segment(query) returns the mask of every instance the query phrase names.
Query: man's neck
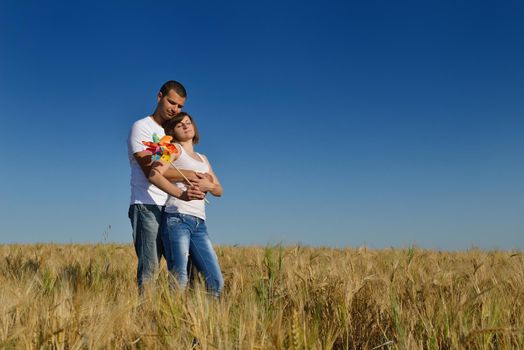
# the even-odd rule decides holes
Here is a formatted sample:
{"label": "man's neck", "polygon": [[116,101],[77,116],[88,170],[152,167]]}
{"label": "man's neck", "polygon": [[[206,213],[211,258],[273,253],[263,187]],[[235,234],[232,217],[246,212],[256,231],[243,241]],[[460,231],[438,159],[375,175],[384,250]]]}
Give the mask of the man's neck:
{"label": "man's neck", "polygon": [[156,110],[150,117],[160,126],[162,126],[163,122],[163,120],[156,112]]}

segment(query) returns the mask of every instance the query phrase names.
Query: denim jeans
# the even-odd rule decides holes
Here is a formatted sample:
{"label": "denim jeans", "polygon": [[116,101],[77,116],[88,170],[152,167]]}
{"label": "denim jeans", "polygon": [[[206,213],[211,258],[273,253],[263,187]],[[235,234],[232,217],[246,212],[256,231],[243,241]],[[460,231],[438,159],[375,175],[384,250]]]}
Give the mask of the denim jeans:
{"label": "denim jeans", "polygon": [[140,292],[143,292],[144,284],[153,280],[163,253],[162,243],[159,232],[159,228],[164,207],[163,206],[143,204],[134,204],[129,207],[128,217],[129,216],[133,230],[133,238],[135,250],[138,258],[137,281]]}
{"label": "denim jeans", "polygon": [[215,296],[219,296],[222,290],[224,283],[217,256],[213,248],[207,232],[205,221],[195,216],[177,213],[170,213],[164,212],[162,219],[161,234],[168,270],[176,280],[180,288],[186,288],[188,280],[187,269],[189,255],[193,264],[203,274],[206,284],[207,289]]}

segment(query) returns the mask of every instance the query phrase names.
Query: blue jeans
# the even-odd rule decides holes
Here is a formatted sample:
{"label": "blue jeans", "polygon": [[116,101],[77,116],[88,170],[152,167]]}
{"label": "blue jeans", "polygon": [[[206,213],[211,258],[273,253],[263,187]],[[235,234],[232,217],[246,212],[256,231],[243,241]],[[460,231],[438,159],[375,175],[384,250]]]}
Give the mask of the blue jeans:
{"label": "blue jeans", "polygon": [[168,269],[177,282],[180,288],[186,288],[188,281],[187,266],[190,255],[192,262],[203,275],[205,280],[207,289],[215,296],[219,296],[222,290],[224,283],[217,256],[213,248],[209,238],[204,220],[191,215],[164,212],[162,219],[161,232],[161,236],[165,252]]}
{"label": "blue jeans", "polygon": [[163,206],[143,204],[134,204],[130,205],[128,215],[130,219],[133,230],[133,236],[135,251],[138,257],[137,280],[139,291],[143,292],[144,284],[153,280],[163,253],[162,242],[159,233],[159,228],[164,207]]}

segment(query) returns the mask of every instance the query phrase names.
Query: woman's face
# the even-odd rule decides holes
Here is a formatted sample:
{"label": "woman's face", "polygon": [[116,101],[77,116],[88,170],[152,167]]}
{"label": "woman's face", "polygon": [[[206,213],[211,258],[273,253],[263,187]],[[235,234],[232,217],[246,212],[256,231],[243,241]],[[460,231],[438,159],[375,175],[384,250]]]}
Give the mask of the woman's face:
{"label": "woman's face", "polygon": [[174,139],[180,142],[191,140],[192,140],[195,134],[193,125],[190,118],[186,115],[180,122],[175,125],[174,130]]}

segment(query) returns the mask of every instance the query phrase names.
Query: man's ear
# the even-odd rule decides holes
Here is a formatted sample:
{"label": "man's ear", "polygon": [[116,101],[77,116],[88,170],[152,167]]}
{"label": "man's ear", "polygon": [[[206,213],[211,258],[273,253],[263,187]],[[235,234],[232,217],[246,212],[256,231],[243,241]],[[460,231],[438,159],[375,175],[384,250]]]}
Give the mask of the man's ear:
{"label": "man's ear", "polygon": [[157,97],[157,102],[159,102],[163,97],[163,95],[161,91],[159,91]]}

